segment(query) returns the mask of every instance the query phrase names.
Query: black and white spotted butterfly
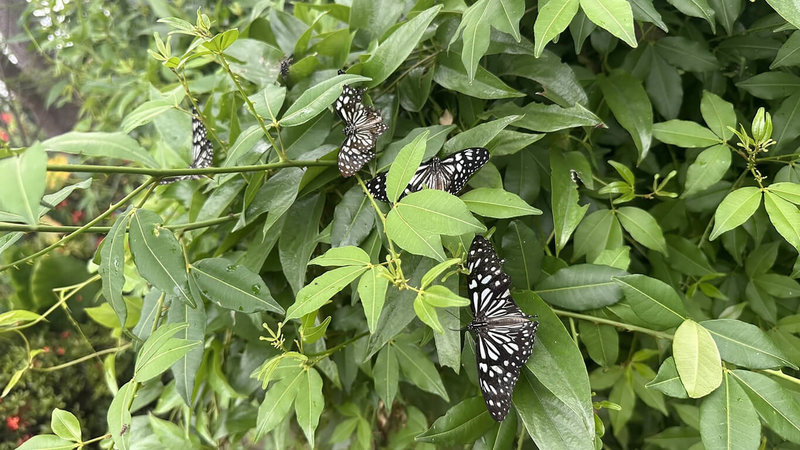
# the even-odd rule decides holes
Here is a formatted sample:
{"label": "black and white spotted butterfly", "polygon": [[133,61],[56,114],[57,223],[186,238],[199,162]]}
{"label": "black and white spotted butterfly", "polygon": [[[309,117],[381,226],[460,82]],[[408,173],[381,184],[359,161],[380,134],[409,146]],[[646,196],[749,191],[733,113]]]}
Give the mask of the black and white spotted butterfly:
{"label": "black and white spotted butterfly", "polygon": [[[435,157],[421,164],[412,178],[408,185],[399,198],[402,199],[405,195],[422,190],[424,186],[433,189],[443,190],[451,194],[456,195],[463,189],[470,177],[489,161],[490,154],[486,148],[476,147],[465,149],[443,159]],[[378,200],[389,202],[386,192],[386,180],[387,172],[382,172],[366,184],[368,191]]]}
{"label": "black and white spotted butterfly", "polygon": [[[206,168],[212,165],[214,152],[212,144],[207,138],[207,130],[200,118],[197,111],[194,107],[192,110],[192,147],[193,159],[189,169]],[[169,184],[177,181],[199,179],[205,178],[201,175],[182,175],[162,179],[158,184]]]}
{"label": "black and white spotted butterfly", "polygon": [[468,279],[468,289],[473,319],[467,328],[476,334],[476,357],[479,383],[488,411],[496,421],[503,421],[509,410],[513,391],[522,367],[531,355],[538,322],[531,320],[531,316],[524,313],[514,301],[510,294],[510,277],[500,269],[503,261],[499,259],[491,243],[481,236],[476,236],[472,242],[467,259],[467,266],[470,271]]}
{"label": "black and white spotted butterfly", "polygon": [[343,85],[343,91],[334,104],[334,109],[345,125],[343,131],[346,136],[338,155],[338,166],[341,173],[345,178],[353,175],[375,156],[374,147],[379,136],[389,128],[382,121],[380,112],[362,103],[362,96],[366,89],[353,88],[348,85]]}

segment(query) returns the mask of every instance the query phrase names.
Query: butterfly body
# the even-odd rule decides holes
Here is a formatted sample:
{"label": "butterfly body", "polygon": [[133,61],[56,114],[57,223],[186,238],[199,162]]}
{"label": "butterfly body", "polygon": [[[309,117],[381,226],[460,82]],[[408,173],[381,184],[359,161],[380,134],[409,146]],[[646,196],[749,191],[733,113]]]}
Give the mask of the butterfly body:
{"label": "butterfly body", "polygon": [[343,131],[346,137],[341,147],[338,158],[338,164],[341,174],[346,177],[352,176],[375,156],[374,148],[377,140],[389,127],[383,123],[380,112],[362,103],[362,98],[365,88],[353,88],[344,84],[342,93],[334,104],[334,109],[345,125]]}
{"label": "butterfly body", "polygon": [[[419,191],[426,187],[432,189],[442,190],[456,196],[463,189],[470,177],[482,167],[489,159],[490,155],[487,149],[480,147],[475,147],[462,150],[442,159],[435,157],[421,164],[404,191],[400,195],[399,199],[413,192]],[[387,172],[382,172],[365,184],[367,189],[378,200],[389,202],[386,192],[386,180]]]}
{"label": "butterfly body", "polygon": [[532,321],[530,316],[524,313],[514,301],[510,294],[510,278],[501,270],[502,260],[498,258],[491,243],[481,236],[476,236],[471,245],[467,260],[467,266],[470,272],[467,286],[474,320],[466,327],[476,335],[476,358],[479,382],[484,399],[491,416],[498,421],[503,421],[509,410],[514,387],[519,377],[521,368],[527,361],[531,354],[538,322]]}

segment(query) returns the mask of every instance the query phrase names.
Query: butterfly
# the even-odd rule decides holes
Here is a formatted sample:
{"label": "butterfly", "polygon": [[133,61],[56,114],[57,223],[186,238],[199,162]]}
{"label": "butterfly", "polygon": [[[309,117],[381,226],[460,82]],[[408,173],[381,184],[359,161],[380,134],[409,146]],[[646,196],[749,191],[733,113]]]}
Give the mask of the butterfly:
{"label": "butterfly", "polygon": [[[489,152],[486,148],[475,147],[465,149],[443,159],[435,157],[421,164],[412,178],[408,185],[398,199],[402,199],[405,195],[422,190],[424,186],[433,189],[443,190],[451,194],[456,195],[461,191],[471,176],[479,170],[489,159]],[[389,202],[386,192],[386,180],[387,172],[382,172],[365,184],[368,190],[378,200]]]}
{"label": "butterfly", "polygon": [[335,102],[334,109],[345,125],[343,131],[346,136],[338,155],[338,166],[341,173],[345,178],[353,175],[375,156],[374,149],[378,137],[389,129],[382,121],[380,112],[362,103],[362,96],[366,89],[353,88],[344,84],[342,93]]}
{"label": "butterfly", "polygon": [[293,55],[289,55],[280,60],[279,65],[279,71],[280,75],[284,80],[288,78],[289,74],[290,68],[293,62]]}
{"label": "butterfly", "polygon": [[[212,165],[214,151],[211,143],[207,138],[207,130],[203,123],[200,119],[197,110],[193,106],[192,111],[192,129],[193,135],[192,142],[193,160],[189,167],[193,169],[202,168],[206,168]],[[201,175],[182,175],[180,176],[168,177],[161,180],[159,184],[167,184],[183,180],[201,179],[205,177]]]}
{"label": "butterfly", "polygon": [[488,411],[496,421],[503,421],[509,410],[514,387],[519,377],[521,368],[527,361],[531,354],[538,323],[522,311],[510,295],[510,277],[500,269],[503,261],[499,259],[491,243],[481,236],[476,236],[472,242],[467,258],[467,267],[470,271],[467,285],[474,320],[466,327],[476,335],[476,357],[479,383]]}

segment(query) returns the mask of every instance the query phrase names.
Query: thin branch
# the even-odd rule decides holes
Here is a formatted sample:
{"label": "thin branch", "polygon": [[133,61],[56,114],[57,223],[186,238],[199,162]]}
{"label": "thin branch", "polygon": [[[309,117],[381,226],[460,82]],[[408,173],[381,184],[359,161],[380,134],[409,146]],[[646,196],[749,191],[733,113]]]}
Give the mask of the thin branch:
{"label": "thin branch", "polygon": [[[59,226],[19,224],[0,222],[0,232],[16,231],[29,232],[50,232],[54,233],[69,232],[73,232],[84,228],[80,226]],[[223,217],[201,221],[188,223],[163,225],[163,228],[175,231],[176,230],[186,231],[208,227],[232,221],[238,219],[240,213],[235,213]],[[99,226],[86,229],[83,232],[107,234],[112,227],[106,226]]]}
{"label": "thin branch", "polygon": [[34,371],[49,372],[54,371],[74,365],[78,364],[84,361],[106,354],[110,353],[114,353],[125,350],[131,346],[131,343],[128,343],[121,346],[111,348],[98,351],[88,355],[82,357],[59,365],[43,368],[33,368]]}
{"label": "thin branch", "polygon": [[553,309],[554,313],[559,316],[575,318],[592,322],[606,324],[625,329],[629,331],[639,332],[650,335],[655,337],[669,340],[673,340],[673,335],[668,333],[650,329],[612,320],[597,317],[563,310]]}
{"label": "thin branch", "polygon": [[229,173],[254,172],[289,167],[335,166],[337,161],[317,160],[313,161],[286,161],[266,164],[225,167],[211,167],[200,169],[162,169],[112,166],[90,165],[67,165],[47,164],[47,170],[54,172],[99,173],[115,173],[148,175],[156,177],[162,177],[184,175],[207,175]]}

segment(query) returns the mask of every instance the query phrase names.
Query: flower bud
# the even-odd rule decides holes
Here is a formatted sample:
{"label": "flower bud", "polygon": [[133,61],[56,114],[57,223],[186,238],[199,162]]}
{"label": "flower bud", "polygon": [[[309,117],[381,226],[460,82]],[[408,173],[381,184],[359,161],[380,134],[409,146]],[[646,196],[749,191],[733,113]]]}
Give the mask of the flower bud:
{"label": "flower bud", "polygon": [[771,115],[765,111],[766,110],[762,107],[757,111],[752,123],[751,130],[752,136],[757,143],[762,143],[768,140],[771,136],[773,129]]}

